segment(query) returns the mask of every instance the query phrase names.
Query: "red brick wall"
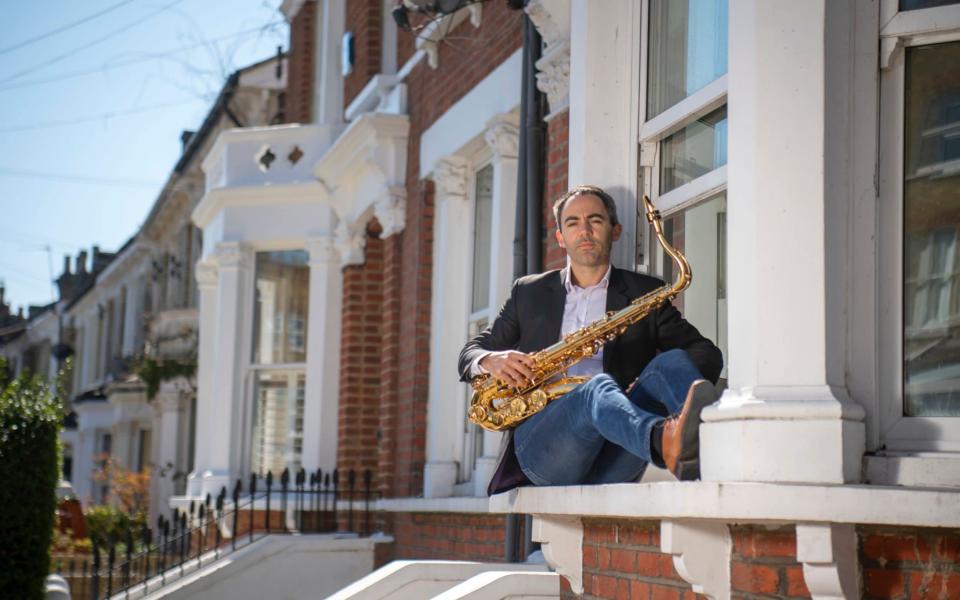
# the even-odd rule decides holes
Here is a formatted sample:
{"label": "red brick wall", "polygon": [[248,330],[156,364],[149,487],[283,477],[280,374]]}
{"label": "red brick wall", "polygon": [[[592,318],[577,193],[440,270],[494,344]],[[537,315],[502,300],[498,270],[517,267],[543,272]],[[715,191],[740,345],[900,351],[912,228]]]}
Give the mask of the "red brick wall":
{"label": "red brick wall", "polygon": [[859,535],[864,597],[891,599],[960,599],[960,530],[901,528],[861,528]]}
{"label": "red brick wall", "polygon": [[442,513],[391,513],[386,515],[389,531],[395,539],[393,559],[451,559],[502,562],[504,557],[505,518],[501,515]]}
{"label": "red brick wall", "polygon": [[[619,521],[598,519],[585,521],[583,548],[584,598],[631,600],[656,598],[689,599],[702,597],[693,593],[690,584],[681,579],[674,567],[671,555],[660,552],[660,523],[656,521]],[[802,569],[796,558],[796,543],[794,529],[788,526],[771,530],[759,527],[731,527],[733,550],[731,565],[731,583],[735,598],[754,600],[765,598],[810,598],[803,579]],[[575,597],[568,589],[563,595],[567,598]]]}
{"label": "red brick wall", "polygon": [[377,459],[377,429],[379,425],[379,401],[381,389],[381,357],[384,243],[379,238],[380,227],[375,218],[368,227],[365,264],[346,267],[343,272],[343,294],[339,394],[337,467],[344,473],[351,468],[359,471],[371,469],[376,477]]}
{"label": "red brick wall", "polygon": [[[484,4],[482,27],[474,28],[467,20],[450,34],[456,43],[441,43],[439,69],[431,69],[425,59],[407,77],[410,123],[406,178],[407,204],[406,227],[397,240],[387,239],[384,250],[385,272],[400,272],[399,279],[384,279],[383,354],[381,365],[385,385],[381,397],[379,461],[381,470],[378,486],[387,497],[415,496],[422,493],[430,362],[429,355],[434,197],[432,181],[419,179],[419,143],[421,135],[432,123],[521,46],[522,13],[509,10],[502,2]],[[412,45],[410,33],[398,32],[399,64],[406,60],[403,48]]]}
{"label": "red brick wall", "polygon": [[543,254],[545,271],[564,267],[566,254],[559,246],[555,240],[556,222],[552,209],[554,201],[568,190],[568,134],[569,112],[565,111],[549,120],[547,130],[547,159],[544,196],[543,200],[545,233]]}
{"label": "red brick wall", "polygon": [[309,1],[304,3],[290,24],[290,48],[287,66],[287,101],[286,121],[293,123],[308,123],[312,121],[312,110],[314,71],[316,12],[316,1]]}
{"label": "red brick wall", "polygon": [[417,496],[422,492],[425,451],[428,388],[429,382],[429,349],[432,273],[433,216],[433,185],[429,180],[408,188],[406,227],[402,233],[385,240],[384,318],[383,361],[384,388],[381,395],[380,491],[387,497]]}
{"label": "red brick wall", "polygon": [[810,595],[803,578],[802,567],[796,560],[796,536],[794,527],[784,527],[772,530],[757,526],[732,527],[733,554],[731,564],[731,584],[737,598],[759,599],[774,596],[780,598],[809,598]]}
{"label": "red brick wall", "polygon": [[[585,520],[583,544],[583,572],[584,598],[625,599],[635,600],[653,598],[676,599],[697,597],[691,590],[691,586],[681,579],[674,569],[671,556],[660,552],[659,522],[598,520]],[[576,598],[565,585],[564,598]]]}
{"label": "red brick wall", "polygon": [[350,0],[346,5],[345,30],[354,34],[354,65],[351,74],[344,78],[344,107],[348,106],[373,76],[379,73],[381,66],[382,0]]}

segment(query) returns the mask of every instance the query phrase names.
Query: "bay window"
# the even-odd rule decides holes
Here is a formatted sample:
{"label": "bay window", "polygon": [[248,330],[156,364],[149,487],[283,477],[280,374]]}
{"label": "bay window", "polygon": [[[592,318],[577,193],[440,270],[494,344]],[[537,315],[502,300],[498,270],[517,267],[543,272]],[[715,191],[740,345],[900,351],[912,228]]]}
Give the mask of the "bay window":
{"label": "bay window", "polygon": [[304,250],[261,252],[256,253],[252,362],[250,388],[252,392],[252,431],[250,449],[250,469],[262,476],[271,470],[277,477],[286,467],[296,472],[302,465],[302,453],[309,276],[308,255]]}

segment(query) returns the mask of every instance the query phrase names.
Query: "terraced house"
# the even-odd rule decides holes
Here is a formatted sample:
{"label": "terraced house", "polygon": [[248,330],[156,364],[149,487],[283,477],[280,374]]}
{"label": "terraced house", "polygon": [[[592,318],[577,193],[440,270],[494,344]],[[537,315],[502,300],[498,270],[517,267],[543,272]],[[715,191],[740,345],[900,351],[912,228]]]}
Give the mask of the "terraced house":
{"label": "terraced house", "polygon": [[[243,516],[217,528],[227,537],[272,528],[299,530],[312,512],[291,490],[321,487],[324,474],[340,473],[334,535],[262,536],[224,563],[211,558],[178,584],[177,595],[325,595],[349,584],[334,597],[845,598],[960,597],[960,341],[960,193],[956,136],[960,123],[960,3],[949,0],[603,0],[452,1],[286,0],[281,7],[291,26],[282,126],[224,128],[202,151],[202,186],[190,218],[203,240],[195,259],[198,335],[195,415],[189,476],[169,504],[183,512],[217,497],[244,507]],[[467,421],[470,389],[457,378],[456,357],[464,343],[493,320],[516,276],[564,266],[564,256],[553,240],[552,201],[574,184],[602,185],[616,199],[624,231],[613,252],[614,265],[672,280],[672,268],[637,206],[647,194],[663,214],[667,236],[692,264],[694,282],[675,303],[724,353],[723,396],[704,411],[701,435],[702,481],[680,482],[652,466],[637,483],[572,487],[523,487],[488,498],[486,488],[497,462],[501,436]],[[265,495],[263,477],[288,478]],[[539,542],[543,560],[525,561]],[[359,494],[366,471],[371,493]]]}

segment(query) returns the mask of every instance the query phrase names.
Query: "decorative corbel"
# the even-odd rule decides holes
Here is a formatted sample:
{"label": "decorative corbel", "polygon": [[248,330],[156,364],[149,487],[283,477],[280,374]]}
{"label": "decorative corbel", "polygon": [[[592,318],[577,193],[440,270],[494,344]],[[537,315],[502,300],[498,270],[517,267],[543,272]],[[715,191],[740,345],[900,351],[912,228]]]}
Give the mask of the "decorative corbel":
{"label": "decorative corbel", "polygon": [[797,550],[797,560],[803,564],[804,579],[813,599],[833,599],[860,598],[856,533],[853,524],[807,523],[797,523],[796,528]]}
{"label": "decorative corbel", "polygon": [[341,220],[336,230],[336,246],[339,254],[342,268],[353,265],[362,265],[365,261],[366,234],[364,230],[358,232],[354,231],[345,221]]}
{"label": "decorative corbel", "polygon": [[552,116],[561,112],[569,106],[570,38],[570,0],[530,0],[524,9],[542,37],[545,46],[542,56],[535,65],[538,71],[536,75],[538,89],[547,95]]}
{"label": "decorative corbel", "polygon": [[580,517],[564,515],[533,515],[531,536],[534,541],[540,542],[544,557],[551,568],[567,579],[573,592],[578,595],[583,593],[583,526]]}
{"label": "decorative corbel", "polygon": [[517,125],[517,117],[509,114],[502,114],[494,117],[488,122],[484,135],[485,141],[497,158],[517,158],[519,142],[519,129]]}
{"label": "decorative corbel", "polygon": [[460,156],[448,156],[439,160],[434,169],[433,178],[436,185],[436,195],[439,202],[451,198],[459,198],[465,201],[468,196],[469,162]]}
{"label": "decorative corbel", "polygon": [[398,187],[388,188],[385,193],[374,205],[374,214],[382,228],[381,240],[402,231],[405,227],[406,205],[406,189]]}
{"label": "decorative corbel", "polygon": [[723,523],[695,520],[662,520],[661,525],[661,551],[673,555],[673,563],[679,575],[692,586],[694,592],[719,600],[729,600],[731,593],[730,567],[731,561],[731,539],[728,527]]}

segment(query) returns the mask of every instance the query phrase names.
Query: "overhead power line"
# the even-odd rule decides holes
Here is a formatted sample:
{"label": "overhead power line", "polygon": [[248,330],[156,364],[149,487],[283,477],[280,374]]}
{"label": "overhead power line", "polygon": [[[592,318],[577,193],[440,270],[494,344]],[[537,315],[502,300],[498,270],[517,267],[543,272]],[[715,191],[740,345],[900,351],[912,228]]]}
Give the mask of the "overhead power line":
{"label": "overhead power line", "polygon": [[169,9],[184,0],[174,0],[154,11],[142,17],[89,42],[85,44],[53,57],[45,61],[21,70],[1,80],[0,83],[16,80],[24,75],[71,57],[75,55],[76,53],[99,44],[134,27],[143,23],[157,15]]}
{"label": "overhead power line", "polygon": [[5,54],[66,31],[97,18],[133,2],[135,0],[125,0],[81,19],[27,39],[6,47],[0,48],[0,54]]}
{"label": "overhead power line", "polygon": [[187,104],[193,102],[207,100],[200,97],[195,97],[184,99],[151,105],[125,110],[114,111],[95,115],[82,116],[71,119],[67,119],[7,127],[0,128],[0,133],[9,133],[26,131],[49,128],[68,126],[88,122],[102,120],[108,120],[115,117],[141,113],[169,107]]}
{"label": "overhead power line", "polygon": [[152,188],[159,187],[160,183],[152,181],[117,178],[110,178],[94,177],[76,174],[53,173],[27,170],[20,170],[0,167],[0,175],[6,175],[18,177],[64,181],[104,185],[124,187],[135,187]]}
{"label": "overhead power line", "polygon": [[136,58],[132,58],[108,65],[69,72],[45,78],[24,80],[5,85],[0,85],[0,93],[11,90],[49,83],[53,83],[83,76],[105,72],[149,61],[163,58],[212,44],[249,35],[255,33],[265,31],[269,28],[283,23],[283,21],[274,21],[263,26],[240,31],[215,38],[206,39],[190,45],[158,52],[152,52]]}

